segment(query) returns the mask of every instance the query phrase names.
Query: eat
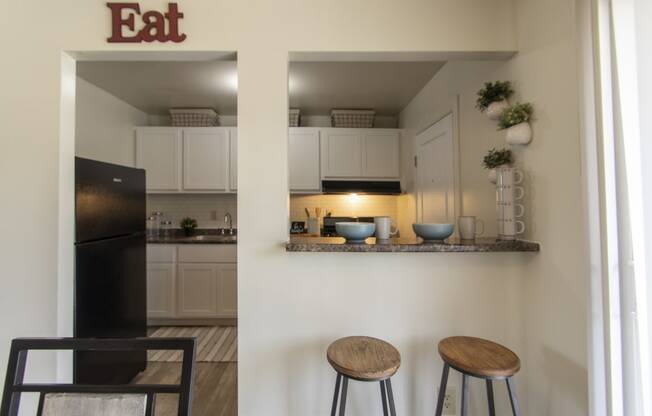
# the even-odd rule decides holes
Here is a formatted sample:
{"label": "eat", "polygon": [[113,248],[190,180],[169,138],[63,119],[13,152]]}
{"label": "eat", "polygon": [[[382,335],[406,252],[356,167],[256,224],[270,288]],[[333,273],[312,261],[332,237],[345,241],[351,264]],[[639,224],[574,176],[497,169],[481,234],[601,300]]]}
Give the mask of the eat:
{"label": "eat", "polygon": [[[136,32],[135,25],[135,16],[140,15],[140,7],[138,3],[107,3],[107,7],[111,10],[112,16],[112,36],[106,40],[110,43],[129,43],[152,42],[156,41],[163,42],[171,41],[177,43],[184,41],[187,35],[179,33],[179,21],[184,15],[178,11],[178,7],[176,3],[168,3],[168,13],[163,14],[157,11],[147,11],[142,16],[142,21],[145,25],[133,36],[124,36],[122,32],[124,26],[133,32]],[[169,32],[165,33],[166,21],[168,22]],[[127,14],[123,16],[123,10],[127,10]]]}

